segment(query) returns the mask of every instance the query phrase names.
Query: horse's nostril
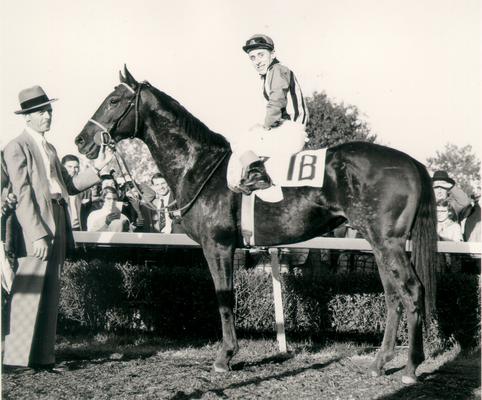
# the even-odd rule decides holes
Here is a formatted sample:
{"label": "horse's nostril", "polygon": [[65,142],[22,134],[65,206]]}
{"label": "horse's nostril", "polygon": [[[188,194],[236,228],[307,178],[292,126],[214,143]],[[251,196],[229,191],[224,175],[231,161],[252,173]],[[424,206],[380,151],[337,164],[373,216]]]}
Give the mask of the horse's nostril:
{"label": "horse's nostril", "polygon": [[77,136],[75,140],[75,144],[78,145],[80,145],[84,144],[84,141],[82,137],[81,136]]}

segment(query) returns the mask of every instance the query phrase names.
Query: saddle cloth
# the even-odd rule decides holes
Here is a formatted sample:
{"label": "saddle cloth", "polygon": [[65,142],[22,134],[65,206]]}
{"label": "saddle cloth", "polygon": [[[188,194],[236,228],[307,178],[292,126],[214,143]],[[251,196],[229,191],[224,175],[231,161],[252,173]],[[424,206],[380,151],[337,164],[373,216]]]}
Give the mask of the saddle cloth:
{"label": "saddle cloth", "polygon": [[[299,187],[304,186],[317,187],[321,188],[323,184],[325,168],[326,148],[317,150],[309,150],[298,152],[287,158],[275,157],[269,158],[265,163],[265,167],[273,182],[273,186],[267,189],[254,191],[250,196],[243,195],[241,209],[241,227],[244,244],[248,246],[256,246],[254,212],[255,196],[260,198],[263,202],[278,202],[283,200],[282,187]],[[242,169],[239,160],[235,157],[231,157],[228,166],[227,178],[229,187],[236,187],[241,179]]]}
{"label": "saddle cloth", "polygon": [[[266,169],[273,182],[273,186],[267,189],[255,191],[254,194],[264,201],[271,202],[281,201],[283,199],[281,187],[299,187],[304,186],[317,187],[321,188],[323,185],[325,166],[326,148],[315,150],[304,150],[287,157],[276,156],[268,158],[265,164]],[[231,156],[228,167],[227,174],[227,182],[229,187],[236,188],[238,185],[242,176],[242,167],[239,161],[236,157]]]}

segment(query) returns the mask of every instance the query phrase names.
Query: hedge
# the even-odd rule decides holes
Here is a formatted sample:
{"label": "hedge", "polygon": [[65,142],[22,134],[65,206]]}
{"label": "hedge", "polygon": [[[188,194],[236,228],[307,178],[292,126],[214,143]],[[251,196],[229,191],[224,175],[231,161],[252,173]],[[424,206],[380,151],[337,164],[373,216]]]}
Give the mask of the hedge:
{"label": "hedge", "polygon": [[[196,336],[219,337],[221,332],[214,287],[208,269],[204,268],[173,265],[169,267],[153,263],[145,265],[129,262],[102,261],[96,259],[67,262],[63,271],[59,323],[59,332],[72,333],[82,331],[120,331],[151,332],[165,336],[191,335]],[[377,274],[356,272],[339,274],[331,273],[316,277],[291,272],[283,275],[282,283],[286,330],[288,334],[315,337],[322,337],[328,334],[339,334],[370,336],[377,340],[381,339],[385,323],[385,305],[381,283]],[[480,310],[478,275],[448,273],[438,275],[438,325],[442,341],[449,342],[458,341],[463,347],[479,344]],[[275,328],[271,276],[255,269],[237,269],[234,278],[235,290],[234,307],[238,332],[272,334]],[[398,333],[399,344],[406,344],[406,323],[404,315]]]}

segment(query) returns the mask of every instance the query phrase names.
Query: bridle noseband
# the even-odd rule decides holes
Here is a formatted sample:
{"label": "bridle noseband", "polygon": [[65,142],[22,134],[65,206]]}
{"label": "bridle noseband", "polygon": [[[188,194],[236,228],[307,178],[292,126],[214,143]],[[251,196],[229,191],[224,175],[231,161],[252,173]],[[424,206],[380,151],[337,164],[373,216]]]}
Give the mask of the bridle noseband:
{"label": "bridle noseband", "polygon": [[94,124],[100,128],[101,141],[100,145],[110,145],[113,141],[112,137],[112,133],[127,116],[132,108],[134,106],[135,114],[135,126],[133,134],[129,137],[132,139],[136,137],[138,133],[139,127],[139,104],[140,94],[143,87],[149,85],[149,83],[144,81],[139,84],[136,90],[132,89],[127,83],[121,82],[126,88],[134,94],[128,105],[118,119],[113,122],[109,128],[106,127],[102,124],[92,118],[87,121]]}

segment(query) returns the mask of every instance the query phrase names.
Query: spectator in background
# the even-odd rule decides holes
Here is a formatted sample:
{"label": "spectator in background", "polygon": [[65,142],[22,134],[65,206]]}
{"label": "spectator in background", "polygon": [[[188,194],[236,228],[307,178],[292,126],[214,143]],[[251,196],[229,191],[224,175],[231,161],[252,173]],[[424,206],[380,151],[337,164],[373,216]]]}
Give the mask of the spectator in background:
{"label": "spectator in background", "polygon": [[167,207],[170,203],[171,200],[170,189],[166,181],[160,173],[156,173],[151,179],[152,187],[155,193],[155,197],[152,202],[156,209],[153,213],[153,218],[152,216],[154,232],[171,233],[172,229],[172,221],[169,215]]}
{"label": "spectator in background", "polygon": [[480,194],[480,186],[478,186],[476,192],[472,194],[472,207],[470,212],[466,219],[463,220],[463,227],[464,237],[465,241],[476,242],[481,242],[481,228],[480,224],[481,220],[481,209],[479,204]]}
{"label": "spectator in background", "polygon": [[143,183],[138,184],[128,179],[124,184],[122,188],[125,213],[134,224],[135,226],[135,232],[152,232],[151,209],[151,203],[155,196],[154,191],[147,185]]}
{"label": "spectator in background", "polygon": [[449,241],[463,241],[462,232],[461,226],[454,220],[455,214],[451,208],[450,203],[446,200],[441,200],[437,205],[437,233],[440,240]]}
{"label": "spectator in background", "polygon": [[156,173],[151,179],[152,189],[156,192],[156,197],[152,202],[156,209],[152,214],[154,232],[171,233],[183,233],[185,232],[181,225],[180,220],[174,216],[167,208],[167,206],[175,201],[173,194],[162,174]]}
{"label": "spectator in background", "polygon": [[451,179],[446,171],[436,171],[432,178],[435,196],[437,203],[446,200],[455,212],[457,222],[460,222],[470,214],[472,208],[472,204],[467,194],[460,189],[452,178]]}
{"label": "spectator in background", "polygon": [[17,264],[17,260],[15,248],[16,239],[15,236],[19,232],[18,222],[14,213],[17,203],[17,198],[11,191],[11,186],[3,156],[3,154],[0,155],[1,167],[1,237],[0,252],[1,274],[1,332],[2,350],[4,346],[4,339],[9,330],[9,318],[10,294]]}
{"label": "spectator in background", "polygon": [[114,188],[119,196],[119,192],[118,187],[112,173],[114,172],[111,169],[110,172],[99,175],[101,180],[99,184],[91,188],[91,194],[90,192],[91,201],[91,205],[88,214],[90,215],[91,212],[101,209],[104,203],[102,196],[102,190],[107,187]]}
{"label": "spectator in background", "polygon": [[102,208],[92,211],[89,215],[87,221],[87,230],[96,232],[100,231],[121,232],[128,232],[130,229],[130,223],[128,218],[123,214],[122,214],[118,203],[118,194],[116,189],[112,187],[105,187],[102,191],[101,196],[103,203]]}
{"label": "spectator in background", "polygon": [[[85,225],[86,217],[83,215],[88,211],[87,207],[90,202],[90,189],[74,195],[69,195],[69,213],[71,222],[72,230],[75,231],[85,230],[86,226]],[[62,158],[61,163],[70,177],[74,177],[78,175],[80,170],[80,162],[77,156],[71,154],[67,154]]]}

